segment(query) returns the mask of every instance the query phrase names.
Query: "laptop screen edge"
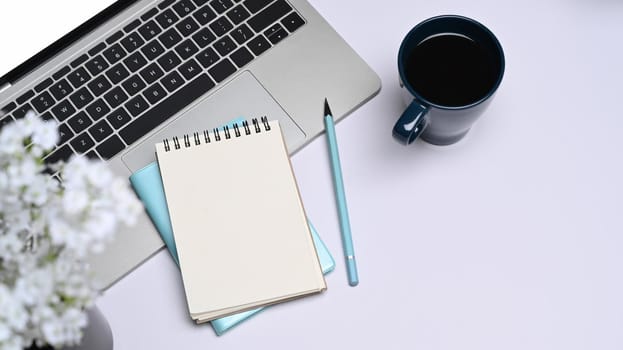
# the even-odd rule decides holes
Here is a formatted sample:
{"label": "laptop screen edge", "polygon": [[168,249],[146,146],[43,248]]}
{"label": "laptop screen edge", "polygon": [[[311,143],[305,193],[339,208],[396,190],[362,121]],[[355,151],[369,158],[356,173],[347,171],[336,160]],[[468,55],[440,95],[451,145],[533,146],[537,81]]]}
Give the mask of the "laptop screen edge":
{"label": "laptop screen edge", "polygon": [[13,84],[26,75],[86,35],[111,18],[115,16],[139,0],[118,0],[57,40],[8,72],[4,76],[0,77],[0,87],[5,86],[9,84]]}

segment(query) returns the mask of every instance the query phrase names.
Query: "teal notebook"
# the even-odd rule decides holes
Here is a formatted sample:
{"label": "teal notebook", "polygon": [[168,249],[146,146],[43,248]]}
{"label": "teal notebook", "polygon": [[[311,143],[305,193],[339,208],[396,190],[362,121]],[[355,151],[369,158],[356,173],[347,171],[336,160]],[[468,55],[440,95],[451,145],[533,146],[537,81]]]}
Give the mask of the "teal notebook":
{"label": "teal notebook", "polygon": [[[167,206],[162,182],[157,162],[153,162],[130,176],[130,181],[136,193],[143,203],[148,214],[168,249],[175,262],[179,265],[178,257]],[[221,335],[226,331],[265,308],[258,308],[256,309],[212,320],[211,323],[217,335]],[[326,274],[332,271],[335,266],[334,260],[326,247],[318,235],[314,227],[309,223],[311,232],[323,273]]]}

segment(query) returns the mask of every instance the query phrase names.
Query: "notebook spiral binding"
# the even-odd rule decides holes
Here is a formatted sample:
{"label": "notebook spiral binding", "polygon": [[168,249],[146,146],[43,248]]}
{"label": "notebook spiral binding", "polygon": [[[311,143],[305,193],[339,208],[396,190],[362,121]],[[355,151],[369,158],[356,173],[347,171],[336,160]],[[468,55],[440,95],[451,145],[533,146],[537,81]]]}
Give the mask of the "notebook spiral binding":
{"label": "notebook spiral binding", "polygon": [[234,123],[233,127],[225,126],[221,128],[214,128],[211,132],[207,130],[203,130],[202,133],[195,132],[191,135],[187,134],[183,135],[181,140],[177,136],[170,139],[164,139],[163,143],[165,151],[168,152],[173,149],[180,150],[182,147],[187,148],[193,145],[197,146],[203,143],[206,144],[223,140],[230,139],[234,137],[240,137],[244,135],[249,135],[253,133],[258,133],[270,131],[271,127],[266,116],[260,117],[260,120],[254,117],[251,121],[252,127],[247,120],[243,121],[240,126],[238,123]]}

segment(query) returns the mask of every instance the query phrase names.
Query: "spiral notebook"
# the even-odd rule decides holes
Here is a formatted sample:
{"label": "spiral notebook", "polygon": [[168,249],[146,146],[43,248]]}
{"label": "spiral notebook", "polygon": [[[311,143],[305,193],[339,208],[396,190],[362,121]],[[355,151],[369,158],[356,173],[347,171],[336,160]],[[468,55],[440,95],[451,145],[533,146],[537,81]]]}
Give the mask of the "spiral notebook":
{"label": "spiral notebook", "polygon": [[165,140],[155,147],[179,259],[180,268],[190,315],[197,323],[321,292],[326,286],[293,173],[279,124],[264,117],[260,120],[256,119],[219,130],[197,132]]}
{"label": "spiral notebook", "polygon": [[[143,203],[148,214],[165,244],[175,263],[179,266],[179,261],[175,244],[159,168],[157,163],[154,162],[141,169],[131,175],[129,179],[136,193]],[[217,335],[222,335],[227,331],[264,309],[265,308],[256,308],[256,309],[227,316],[210,321],[213,328]],[[335,267],[334,259],[311,222],[308,219],[309,227],[311,232],[323,273],[325,275],[331,272]]]}

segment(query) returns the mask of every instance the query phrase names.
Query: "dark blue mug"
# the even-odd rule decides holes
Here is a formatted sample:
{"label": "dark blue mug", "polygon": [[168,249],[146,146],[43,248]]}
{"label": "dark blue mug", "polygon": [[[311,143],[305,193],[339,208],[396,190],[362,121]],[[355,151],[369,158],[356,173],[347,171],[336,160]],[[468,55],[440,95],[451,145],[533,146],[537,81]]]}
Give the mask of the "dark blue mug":
{"label": "dark blue mug", "polygon": [[505,65],[503,49],[494,34],[483,25],[473,19],[456,15],[444,15],[428,19],[415,26],[406,36],[401,44],[398,56],[398,67],[401,85],[408,106],[394,126],[393,135],[400,143],[409,144],[419,137],[426,142],[437,145],[450,145],[462,139],[489,104],[503,77]]}

